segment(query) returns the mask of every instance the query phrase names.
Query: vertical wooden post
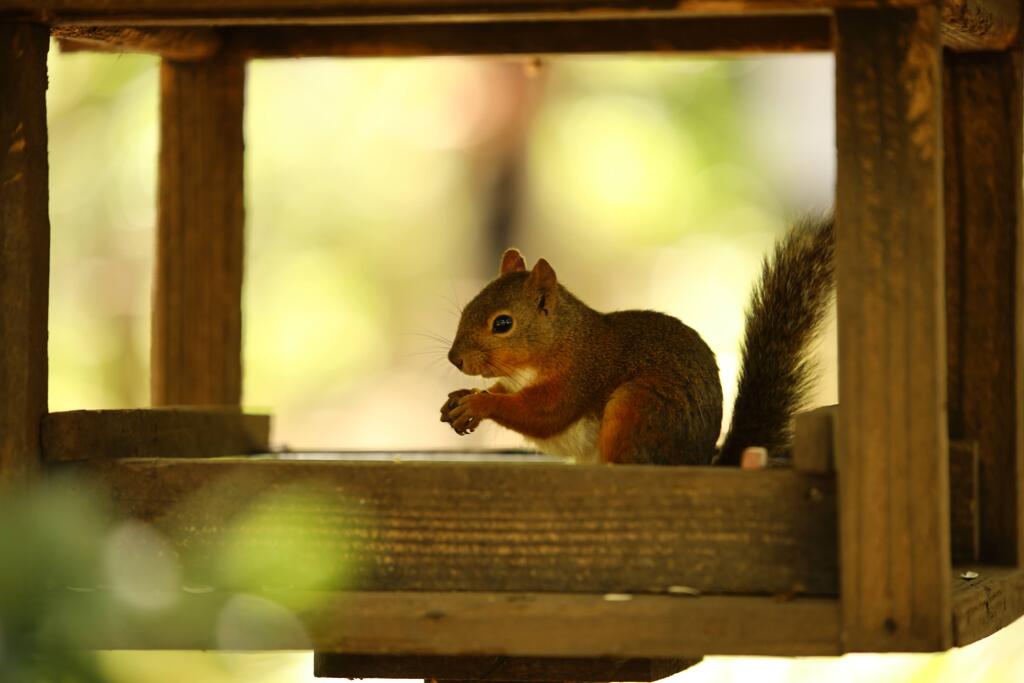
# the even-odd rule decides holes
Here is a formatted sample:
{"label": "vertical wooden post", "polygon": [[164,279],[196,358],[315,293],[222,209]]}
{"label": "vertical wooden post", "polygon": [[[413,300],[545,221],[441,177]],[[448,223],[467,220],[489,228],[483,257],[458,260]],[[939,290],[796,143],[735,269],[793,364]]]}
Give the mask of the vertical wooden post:
{"label": "vertical wooden post", "polygon": [[949,409],[950,437],[977,441],[980,461],[980,560],[991,563],[1014,564],[1022,559],[1020,511],[1021,480],[1016,472],[1022,450],[1017,440],[1024,425],[1021,386],[1024,371],[1019,326],[1022,292],[1016,281],[1020,274],[1022,165],[1022,130],[1024,122],[1020,52],[1013,51],[997,53],[947,53],[944,58],[944,98],[946,255],[949,370]]}
{"label": "vertical wooden post", "polygon": [[47,330],[49,262],[47,131],[45,96],[47,84],[46,60],[49,42],[49,31],[43,26],[0,22],[0,207],[0,485],[24,479],[37,467],[40,457],[40,428],[47,409]]}
{"label": "vertical wooden post", "polygon": [[837,192],[837,263],[840,407],[836,442],[839,461],[841,586],[845,650],[850,651],[922,651],[948,648],[951,641],[951,590],[943,268],[941,87],[938,7],[925,6],[906,10],[856,10],[836,12],[836,33],[838,183]]}
{"label": "vertical wooden post", "polygon": [[243,193],[243,155],[244,61],[232,55],[221,55],[201,62],[180,63],[164,60],[161,71],[161,132],[157,252],[153,304],[151,383],[153,405],[237,405],[241,399],[241,312],[244,214]]}

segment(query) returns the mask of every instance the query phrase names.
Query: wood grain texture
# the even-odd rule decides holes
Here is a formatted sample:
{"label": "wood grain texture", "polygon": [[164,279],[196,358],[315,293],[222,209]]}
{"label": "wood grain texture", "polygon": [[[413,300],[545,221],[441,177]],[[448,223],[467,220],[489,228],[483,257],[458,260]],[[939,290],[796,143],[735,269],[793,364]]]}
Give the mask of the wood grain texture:
{"label": "wood grain texture", "polygon": [[225,41],[233,49],[250,58],[277,57],[372,57],[440,55],[537,55],[567,53],[652,53],[656,54],[713,53],[719,54],[826,51],[831,47],[830,22],[828,16],[793,16],[710,17],[606,20],[523,21],[491,22],[476,21],[447,24],[428,24],[337,26],[303,26],[257,27],[224,29]]}
{"label": "wood grain texture", "polygon": [[[149,522],[167,534],[199,570],[222,552],[230,531],[237,527],[250,553],[267,557],[285,547],[299,565],[320,563],[338,588],[369,590],[663,592],[674,586],[688,586],[706,593],[764,594],[790,592],[834,596],[837,586],[834,480],[782,470],[750,472],[705,468],[595,467],[537,464],[344,463],[340,462],[151,459],[83,462],[80,467],[107,485],[122,515]],[[248,527],[251,519],[279,519],[281,523]],[[204,582],[228,581],[215,575]]]}
{"label": "wood grain texture", "polygon": [[1020,9],[1018,0],[942,0],[942,38],[945,46],[961,51],[1004,50],[1013,46],[1017,39],[1020,21]]}
{"label": "wood grain texture", "polygon": [[[784,602],[770,597],[678,597],[639,595],[627,601],[612,602],[599,595],[548,593],[403,592],[266,593],[234,600],[232,615],[279,617],[249,620],[237,638],[218,638],[211,627],[232,603],[232,595],[217,591],[203,594],[183,593],[177,607],[146,620],[136,611],[97,625],[92,646],[103,649],[206,649],[358,651],[365,654],[426,655],[493,655],[535,657],[696,657],[706,654],[801,656],[839,654],[839,611],[836,599],[803,598]],[[301,627],[297,630],[273,605],[305,605],[290,609]]]}
{"label": "wood grain texture", "polygon": [[550,19],[605,17],[628,17],[713,14],[824,13],[835,7],[912,6],[922,4],[921,0],[447,0],[441,3],[431,0],[306,0],[300,3],[289,0],[94,0],[0,0],[0,13],[34,13],[56,24],[119,25],[225,25],[283,23],[303,24],[351,21],[362,23],[370,21],[409,20],[442,22],[493,18]]}
{"label": "wood grain texture", "polygon": [[40,25],[0,23],[0,197],[0,484],[23,481],[37,468],[40,457],[39,431],[41,420],[47,409],[47,335],[49,255],[48,178],[45,92],[47,80],[48,31]]}
{"label": "wood grain texture", "polygon": [[[957,568],[954,573],[953,608],[954,646],[961,647],[981,639],[1014,622],[1024,614],[1024,570],[1015,568],[971,565]],[[969,568],[980,576],[970,581],[960,578],[961,571]]]}
{"label": "wood grain texture", "polygon": [[979,459],[977,442],[951,441],[949,470],[950,482],[950,507],[951,549],[953,564],[979,562],[980,553],[979,480]]}
{"label": "wood grain texture", "polygon": [[941,175],[941,74],[937,8],[915,10],[843,11],[836,14],[836,94],[838,165],[837,200],[837,305],[839,348],[839,418],[836,442],[840,475],[840,522],[844,648],[848,651],[928,651],[948,648],[951,636],[948,447],[946,411]]}
{"label": "wood grain texture", "polygon": [[270,416],[245,414],[234,406],[221,409],[85,410],[51,413],[44,418],[42,435],[44,458],[50,461],[62,461],[104,458],[162,457],[213,457],[267,452],[269,448]]}
{"label": "wood grain texture", "polygon": [[590,681],[594,682],[633,681],[651,682],[676,674],[696,664],[700,660],[631,658],[589,658],[478,656],[455,657],[349,654],[316,652],[314,658],[314,675],[318,677],[407,679],[416,678],[450,681],[454,680],[539,682],[556,681]]}
{"label": "wood grain texture", "polygon": [[242,375],[241,346],[242,330],[241,307],[244,251],[243,158],[244,61],[233,55],[192,63],[163,61],[161,69],[161,128],[157,246],[153,303],[153,324],[151,358],[151,388],[153,405],[238,405],[241,399]]}
{"label": "wood grain texture", "polygon": [[1020,397],[1021,375],[1024,371],[1017,309],[1024,294],[1017,286],[1021,238],[1022,128],[1024,118],[1020,53],[947,54],[944,63],[944,99],[947,341],[949,365],[949,425],[951,437],[978,441],[980,460],[981,561],[1012,564],[1021,560],[1019,496],[1023,485],[1016,473],[1021,451],[1016,447],[1018,432],[1024,428],[1024,410]]}
{"label": "wood grain texture", "polygon": [[834,427],[839,406],[830,405],[799,413],[794,419],[794,434],[792,450],[792,465],[795,470],[810,473],[825,474],[835,472],[834,445]]}
{"label": "wood grain texture", "polygon": [[57,26],[51,30],[51,35],[58,40],[62,51],[69,52],[88,50],[110,52],[136,52],[156,54],[166,59],[181,61],[192,61],[210,58],[219,51],[221,43],[219,34],[210,28],[157,28],[111,27]]}

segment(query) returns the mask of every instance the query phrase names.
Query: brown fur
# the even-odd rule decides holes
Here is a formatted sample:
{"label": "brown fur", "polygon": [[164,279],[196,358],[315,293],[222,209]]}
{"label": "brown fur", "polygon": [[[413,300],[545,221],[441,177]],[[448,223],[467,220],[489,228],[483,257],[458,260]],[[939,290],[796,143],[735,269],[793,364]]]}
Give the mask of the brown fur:
{"label": "brown fur", "polygon": [[[448,358],[468,374],[507,379],[529,371],[535,375],[527,387],[510,386],[505,379],[486,392],[464,390],[450,394],[440,416],[459,433],[469,433],[485,418],[532,438],[544,439],[561,434],[584,417],[601,421],[597,445],[603,462],[676,465],[710,463],[722,419],[722,391],[714,355],[698,333],[673,317],[650,311],[626,311],[603,314],[591,309],[558,283],[554,270],[542,259],[528,272],[519,252],[510,249],[503,255],[499,277],[484,288],[465,308]],[[786,442],[785,424],[799,403],[810,376],[803,349],[820,325],[831,288],[831,222],[797,229],[779,245],[753,295],[736,414],[720,462],[731,464],[737,446],[764,445],[774,450]],[[512,316],[514,324],[507,333],[494,333],[492,323],[500,315]]]}

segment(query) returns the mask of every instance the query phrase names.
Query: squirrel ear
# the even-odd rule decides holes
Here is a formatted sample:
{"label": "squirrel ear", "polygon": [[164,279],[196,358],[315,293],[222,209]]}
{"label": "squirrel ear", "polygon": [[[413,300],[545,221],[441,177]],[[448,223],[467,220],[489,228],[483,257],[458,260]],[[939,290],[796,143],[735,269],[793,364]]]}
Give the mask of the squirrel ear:
{"label": "squirrel ear", "polygon": [[514,248],[510,248],[504,252],[502,257],[499,271],[499,275],[504,275],[509,273],[526,271],[526,267],[524,259],[520,252]]}
{"label": "squirrel ear", "polygon": [[539,259],[535,265],[530,274],[528,281],[532,286],[540,292],[540,296],[538,300],[538,306],[541,311],[546,314],[550,312],[554,308],[555,302],[555,296],[557,292],[557,278],[555,272],[549,263],[544,259]]}

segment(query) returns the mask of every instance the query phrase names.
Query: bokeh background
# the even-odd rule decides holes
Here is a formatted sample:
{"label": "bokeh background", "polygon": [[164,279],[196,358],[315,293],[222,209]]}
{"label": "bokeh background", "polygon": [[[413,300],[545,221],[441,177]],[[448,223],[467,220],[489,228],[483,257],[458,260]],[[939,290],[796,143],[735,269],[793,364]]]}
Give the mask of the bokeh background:
{"label": "bokeh background", "polygon": [[[790,220],[806,212],[819,213],[831,206],[834,180],[832,61],[829,55],[732,60],[579,58],[540,62],[450,59],[256,61],[248,67],[246,130],[247,261],[244,300],[245,404],[274,411],[276,443],[294,449],[396,449],[522,446],[520,438],[492,426],[460,439],[436,418],[447,391],[469,385],[444,359],[461,307],[494,274],[502,249],[518,245],[531,263],[543,255],[574,292],[597,309],[652,308],[672,313],[700,331],[717,354],[730,411],[745,301],[762,256]],[[61,53],[52,49],[49,94],[52,245],[50,356],[50,410],[145,406],[148,401],[149,320],[154,239],[159,63],[151,57]],[[850,656],[833,660],[711,659],[678,677],[679,683],[742,681],[1024,681],[1024,621],[978,645],[938,656]],[[103,653],[97,663],[102,678],[120,682],[312,681],[310,654]],[[819,347],[821,378],[815,403],[835,402],[835,336],[829,329]]]}

